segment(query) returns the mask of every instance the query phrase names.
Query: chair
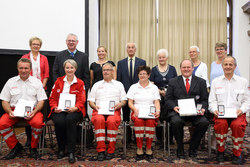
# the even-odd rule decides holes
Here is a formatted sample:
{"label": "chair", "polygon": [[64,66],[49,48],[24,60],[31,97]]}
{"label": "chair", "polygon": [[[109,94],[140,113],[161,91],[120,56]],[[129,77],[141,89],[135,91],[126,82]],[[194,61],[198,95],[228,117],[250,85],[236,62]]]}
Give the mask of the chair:
{"label": "chair", "polygon": [[[209,124],[207,131],[208,135],[208,158],[212,157],[211,156],[211,130],[212,124]],[[168,144],[168,156],[170,156],[170,126],[171,126],[169,122],[167,124],[168,138],[167,136]],[[187,123],[183,126],[191,127],[192,125],[192,123],[190,122],[185,122]]]}
{"label": "chair", "polygon": [[[126,147],[127,131],[127,126],[133,127],[134,126],[134,122],[132,121],[128,122],[130,123],[126,122],[123,122],[123,130],[124,128],[123,137],[123,147],[124,157],[126,157]],[[158,120],[157,127],[158,127],[162,126],[163,128],[163,137],[164,155],[166,154],[166,121],[162,121],[164,122],[162,123],[159,121]]]}

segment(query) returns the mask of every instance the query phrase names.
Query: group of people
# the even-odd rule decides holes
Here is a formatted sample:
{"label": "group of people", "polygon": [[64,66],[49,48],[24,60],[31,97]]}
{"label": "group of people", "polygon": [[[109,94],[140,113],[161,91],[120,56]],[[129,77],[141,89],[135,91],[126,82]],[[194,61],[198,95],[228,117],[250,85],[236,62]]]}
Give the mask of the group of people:
{"label": "group of people", "polygon": [[[155,132],[159,141],[162,137],[161,133],[162,129],[156,127],[158,120],[166,120],[170,122],[171,132],[175,138],[177,145],[177,158],[185,158],[183,142],[183,127],[188,120],[194,127],[189,148],[189,157],[195,158],[200,141],[207,129],[209,122],[205,115],[209,111],[214,114],[214,126],[218,153],[217,158],[218,162],[224,162],[225,141],[229,126],[232,130],[233,148],[233,164],[242,164],[242,146],[246,125],[246,114],[249,110],[250,99],[247,80],[234,74],[239,74],[235,58],[227,55],[227,47],[225,43],[216,43],[215,50],[218,57],[217,61],[212,63],[211,68],[210,85],[207,76],[207,65],[199,60],[199,47],[191,46],[189,52],[190,60],[186,59],[180,62],[181,75],[177,76],[176,68],[168,64],[168,52],[165,48],[157,51],[158,63],[152,70],[146,65],[146,61],[135,56],[136,48],[136,43],[127,43],[126,47],[128,56],[118,62],[116,67],[114,62],[107,60],[107,50],[103,45],[97,48],[98,61],[91,64],[89,69],[88,55],[77,50],[78,40],[76,34],[69,34],[66,39],[67,49],[56,55],[53,67],[53,75],[54,85],[49,96],[50,112],[48,117],[52,119],[55,125],[55,129],[58,146],[58,158],[64,157],[67,149],[69,163],[75,163],[75,148],[77,136],[77,123],[87,116],[86,107],[86,100],[93,111],[91,120],[93,124],[97,143],[98,161],[109,160],[115,157],[116,138],[121,120],[126,121],[133,120],[137,148],[136,155],[137,159],[152,159],[153,153],[151,148]],[[49,75],[48,59],[39,53],[42,43],[41,39],[35,37],[30,39],[31,52],[20,59],[17,64],[18,76],[9,79],[2,90],[0,97],[5,114],[0,119],[0,131],[11,151],[4,159],[13,159],[23,148],[16,138],[11,127],[22,118],[16,117],[14,111],[19,100],[36,101],[35,106],[29,115],[24,117],[31,126],[31,139],[30,156],[36,159],[38,155],[36,148],[44,125],[41,111],[47,98],[45,91]],[[180,116],[179,100],[194,98],[195,105],[200,108],[196,116]],[[58,106],[61,94],[75,94],[75,104],[63,110]],[[218,107],[222,105],[226,108],[236,108],[237,118],[218,118],[219,114]],[[153,118],[138,117],[141,113],[149,111]],[[104,109],[114,112],[110,115],[98,113]],[[128,142],[131,142],[132,131],[128,126]],[[145,135],[146,141],[145,153],[143,147],[143,139]],[[109,143],[106,149],[105,140]],[[208,92],[210,86],[211,87],[210,96]],[[107,109],[106,104],[112,105]],[[91,91],[87,97],[88,89]],[[121,119],[121,109],[123,118]]]}

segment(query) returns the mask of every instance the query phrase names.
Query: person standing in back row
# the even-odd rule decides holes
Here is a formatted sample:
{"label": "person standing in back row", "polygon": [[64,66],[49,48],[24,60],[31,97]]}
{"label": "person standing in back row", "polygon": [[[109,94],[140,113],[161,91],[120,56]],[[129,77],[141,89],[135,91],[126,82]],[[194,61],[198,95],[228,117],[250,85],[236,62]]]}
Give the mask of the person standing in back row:
{"label": "person standing in back row", "polygon": [[[138,74],[136,74],[136,71],[138,67],[144,65],[146,66],[146,61],[135,56],[136,48],[136,44],[132,42],[128,43],[127,42],[126,46],[128,57],[118,61],[117,70],[117,80],[121,82],[124,86],[126,93],[127,93],[131,85],[136,83],[139,81]],[[130,119],[130,109],[128,106],[128,104],[127,104],[122,108],[123,114],[123,121],[129,121]],[[130,142],[132,141],[130,137],[132,136],[131,133],[131,128],[128,128],[127,133],[128,131],[128,135],[126,136],[130,136],[127,141]]]}

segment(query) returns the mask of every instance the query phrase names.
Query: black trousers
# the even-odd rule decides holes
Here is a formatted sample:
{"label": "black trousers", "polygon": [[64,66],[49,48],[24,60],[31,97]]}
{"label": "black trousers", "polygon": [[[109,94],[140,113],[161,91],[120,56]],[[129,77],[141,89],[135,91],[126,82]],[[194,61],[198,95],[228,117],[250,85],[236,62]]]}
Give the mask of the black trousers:
{"label": "black trousers", "polygon": [[[122,106],[123,116],[123,121],[128,122],[130,121],[130,112],[131,112],[129,107],[128,104],[128,102],[123,108]],[[127,126],[127,141],[130,142],[132,141],[132,137],[131,139],[132,135],[132,131],[130,126]]]}
{"label": "black trousers", "polygon": [[183,128],[185,124],[185,122],[191,122],[192,124],[195,128],[193,135],[192,135],[189,149],[192,150],[197,150],[198,147],[201,139],[207,130],[208,126],[209,126],[209,122],[205,116],[194,116],[180,117],[176,112],[172,111],[169,115],[169,119],[171,127],[177,143],[178,149],[178,151],[184,151],[183,140],[184,132]]}
{"label": "black trousers", "polygon": [[74,153],[75,151],[75,146],[77,138],[77,122],[78,122],[83,119],[83,116],[81,112],[74,112],[72,113],[63,112],[59,113],[53,113],[51,116],[52,119],[55,125],[55,131],[58,145],[59,151],[64,151],[65,149],[65,145],[67,145],[68,153]]}

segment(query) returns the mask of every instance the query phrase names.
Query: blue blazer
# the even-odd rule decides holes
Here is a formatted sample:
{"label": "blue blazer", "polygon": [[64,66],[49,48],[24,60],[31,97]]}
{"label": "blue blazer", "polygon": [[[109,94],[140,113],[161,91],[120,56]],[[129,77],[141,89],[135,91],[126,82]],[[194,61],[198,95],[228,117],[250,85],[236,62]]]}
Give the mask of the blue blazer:
{"label": "blue blazer", "polygon": [[117,80],[121,82],[124,86],[126,92],[127,92],[131,85],[138,82],[139,80],[137,72],[136,72],[138,67],[144,65],[146,65],[146,61],[137,57],[135,57],[134,72],[133,76],[134,76],[132,81],[129,76],[128,63],[128,58],[123,59],[119,61],[118,60],[117,71]]}

